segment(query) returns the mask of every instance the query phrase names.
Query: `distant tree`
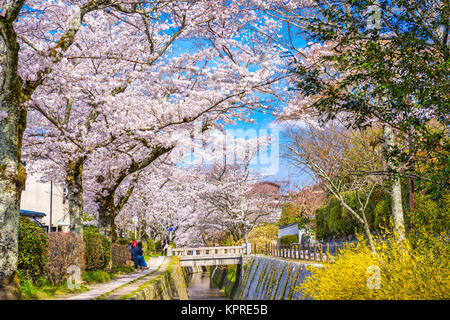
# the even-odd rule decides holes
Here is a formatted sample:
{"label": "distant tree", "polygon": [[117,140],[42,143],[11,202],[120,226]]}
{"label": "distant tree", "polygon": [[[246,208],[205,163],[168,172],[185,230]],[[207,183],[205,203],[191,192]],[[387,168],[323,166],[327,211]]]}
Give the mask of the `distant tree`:
{"label": "distant tree", "polygon": [[311,220],[308,216],[306,211],[304,207],[298,207],[294,204],[290,202],[282,204],[281,216],[277,223],[278,226],[282,226],[294,223],[298,223],[297,224],[300,230],[301,229],[309,227]]}
{"label": "distant tree", "polygon": [[[371,172],[379,170],[383,163],[383,157],[380,149],[370,145],[367,138],[367,134],[345,129],[341,126],[335,124],[324,127],[312,126],[302,129],[288,131],[289,141],[284,150],[284,155],[293,165],[310,174],[315,181],[336,198],[339,202],[362,227],[370,243],[372,244],[372,237],[370,227],[367,220],[368,206],[375,190],[382,185],[382,179],[378,176],[365,174],[366,171]],[[353,206],[348,201],[348,193],[351,193],[357,205]]]}

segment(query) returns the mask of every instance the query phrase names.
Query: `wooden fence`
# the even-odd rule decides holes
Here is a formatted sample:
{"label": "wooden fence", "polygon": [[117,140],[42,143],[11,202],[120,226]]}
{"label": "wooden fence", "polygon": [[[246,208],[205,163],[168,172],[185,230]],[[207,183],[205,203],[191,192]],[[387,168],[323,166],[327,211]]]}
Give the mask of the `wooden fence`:
{"label": "wooden fence", "polygon": [[354,244],[355,243],[350,241],[348,242],[336,242],[312,244],[301,244],[297,243],[293,244],[271,244],[267,243],[264,248],[258,248],[255,243],[252,249],[252,253],[259,254],[263,254],[271,256],[303,260],[321,261],[327,261],[325,262],[333,261],[333,257],[343,249]]}

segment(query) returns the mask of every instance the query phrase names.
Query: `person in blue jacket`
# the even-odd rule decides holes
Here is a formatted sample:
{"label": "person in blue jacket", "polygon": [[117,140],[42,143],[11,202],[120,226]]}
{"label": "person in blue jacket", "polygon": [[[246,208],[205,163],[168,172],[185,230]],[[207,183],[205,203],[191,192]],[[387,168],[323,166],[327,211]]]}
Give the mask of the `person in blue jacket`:
{"label": "person in blue jacket", "polygon": [[[132,253],[132,250],[135,246],[136,248],[137,242],[138,241],[132,241],[127,247],[128,251],[129,249],[131,260],[133,260],[134,261]],[[137,266],[135,263],[135,268],[137,268]]]}
{"label": "person in blue jacket", "polygon": [[147,265],[143,256],[142,243],[143,242],[138,242],[136,246],[133,248],[132,248],[131,252],[133,259],[134,263],[135,261],[135,266],[140,268],[141,270],[144,269],[148,269]]}

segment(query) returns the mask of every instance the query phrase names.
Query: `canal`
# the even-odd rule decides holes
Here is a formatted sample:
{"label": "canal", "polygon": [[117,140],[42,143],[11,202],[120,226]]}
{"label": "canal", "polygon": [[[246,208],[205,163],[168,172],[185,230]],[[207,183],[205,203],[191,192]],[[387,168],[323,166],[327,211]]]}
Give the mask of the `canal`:
{"label": "canal", "polygon": [[210,280],[210,272],[196,272],[198,273],[193,273],[188,285],[188,295],[190,300],[223,300],[228,299],[224,292],[219,289],[212,284]]}

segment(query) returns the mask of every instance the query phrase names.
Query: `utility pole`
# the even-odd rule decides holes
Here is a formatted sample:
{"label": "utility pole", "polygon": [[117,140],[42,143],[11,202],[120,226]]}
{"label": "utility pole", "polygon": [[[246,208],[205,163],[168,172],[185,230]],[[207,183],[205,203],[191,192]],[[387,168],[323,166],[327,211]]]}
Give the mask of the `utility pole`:
{"label": "utility pole", "polygon": [[169,230],[169,241],[173,240],[172,239],[172,235],[173,227],[171,227],[167,230]]}
{"label": "utility pole", "polygon": [[51,232],[52,222],[52,203],[53,187],[53,183],[51,179],[50,190],[50,215],[49,220],[50,218],[49,225],[49,232]]}
{"label": "utility pole", "polygon": [[137,229],[136,231],[137,227],[138,219],[136,216],[133,218],[134,226],[134,233],[135,237],[134,235],[135,240],[137,240],[137,235],[136,233]]}

